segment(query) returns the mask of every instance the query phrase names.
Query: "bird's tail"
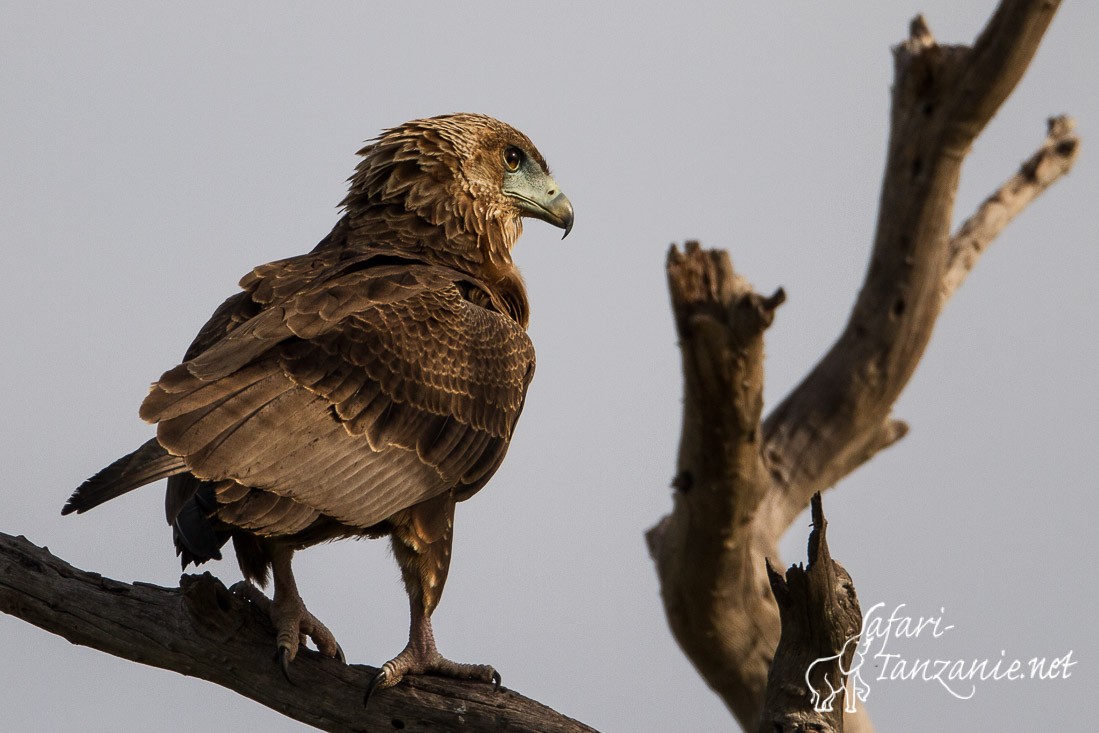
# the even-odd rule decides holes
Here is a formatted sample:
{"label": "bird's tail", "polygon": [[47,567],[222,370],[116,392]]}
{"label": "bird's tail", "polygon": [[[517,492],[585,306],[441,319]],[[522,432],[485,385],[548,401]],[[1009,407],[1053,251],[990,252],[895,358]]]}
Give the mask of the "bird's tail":
{"label": "bird's tail", "polygon": [[88,479],[74,491],[61,511],[64,516],[73,512],[81,513],[141,486],[188,470],[182,458],[170,454],[153,438],[131,453],[117,460]]}

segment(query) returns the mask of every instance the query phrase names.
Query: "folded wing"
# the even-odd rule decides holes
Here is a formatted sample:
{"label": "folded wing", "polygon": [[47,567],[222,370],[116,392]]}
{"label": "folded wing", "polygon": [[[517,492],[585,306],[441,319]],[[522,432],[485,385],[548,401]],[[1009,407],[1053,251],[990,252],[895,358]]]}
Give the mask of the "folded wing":
{"label": "folded wing", "polygon": [[474,302],[483,287],[450,269],[368,255],[336,258],[310,255],[264,266],[243,282],[251,298],[222,306],[227,309],[207,347],[196,344],[187,361],[161,376],[141,407],[142,418],[158,423],[157,440],[198,478],[211,482],[229,480],[285,498],[353,526],[367,527],[383,521],[393,513],[452,489],[463,499],[481,487],[502,461],[534,367],[534,351],[523,329],[509,317]]}

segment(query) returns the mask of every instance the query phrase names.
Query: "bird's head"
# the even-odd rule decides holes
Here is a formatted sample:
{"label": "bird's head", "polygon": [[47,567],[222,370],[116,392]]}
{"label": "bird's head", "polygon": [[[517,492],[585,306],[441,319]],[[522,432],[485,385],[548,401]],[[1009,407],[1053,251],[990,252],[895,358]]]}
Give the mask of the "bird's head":
{"label": "bird's head", "polygon": [[522,230],[521,219],[527,217],[540,219],[565,230],[566,237],[573,225],[573,207],[554,180],[542,155],[524,133],[486,115],[462,113],[415,120],[386,131],[359,153],[364,156],[351,180],[351,189],[343,204],[354,218],[413,216],[419,223],[444,228],[447,242],[475,241],[478,249],[490,259],[506,257]]}

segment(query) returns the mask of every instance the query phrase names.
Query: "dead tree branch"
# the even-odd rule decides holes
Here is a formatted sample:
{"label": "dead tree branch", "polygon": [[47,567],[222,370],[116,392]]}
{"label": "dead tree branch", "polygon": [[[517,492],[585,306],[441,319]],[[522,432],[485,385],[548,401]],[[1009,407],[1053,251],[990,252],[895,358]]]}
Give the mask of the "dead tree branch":
{"label": "dead tree branch", "polygon": [[[763,333],[785,295],[780,290],[768,299],[754,293],[747,282],[734,274],[726,253],[702,251],[696,243],[688,243],[683,254],[672,248],[667,267],[685,374],[685,406],[673,513],[648,534],[648,543],[661,579],[662,595],[673,633],[695,665],[707,671],[707,679],[734,710],[749,710],[761,702],[755,696],[762,692],[779,628],[778,614],[762,612],[761,606],[773,609],[767,576],[751,568],[762,568],[773,547],[761,548],[749,533],[767,485],[759,425],[763,384]],[[729,663],[728,656],[743,660],[741,668]],[[751,685],[744,685],[744,674],[754,674]]]}
{"label": "dead tree branch", "polygon": [[[823,733],[842,733],[844,727],[843,714],[847,695],[853,692],[865,699],[866,691],[847,688],[862,625],[862,616],[853,582],[845,569],[831,558],[826,539],[826,526],[820,494],[815,494],[811,500],[813,529],[808,542],[809,567],[791,566],[784,577],[768,563],[767,570],[782,622],[781,636],[769,674],[763,714],[758,729],[759,733],[796,733],[800,731],[819,731]],[[806,696],[806,677],[820,698]]]}
{"label": "dead tree branch", "polygon": [[[682,255],[673,247],[666,265],[684,369],[684,415],[672,512],[646,534],[660,580],[668,623],[687,656],[748,731],[760,721],[768,671],[780,635],[779,611],[770,595],[764,557],[778,563],[777,541],[815,494],[828,488],[906,434],[907,426],[889,414],[924,352],[941,309],[981,253],[1014,215],[1071,168],[1079,149],[1070,120],[1058,119],[1040,151],[951,238],[950,227],[962,163],[974,140],[1024,74],[1059,3],[1046,0],[1003,0],[972,47],[938,45],[921,16],[913,20],[908,40],[896,47],[890,137],[872,254],[864,282],[844,331],[803,381],[761,422],[763,333],[780,298],[763,298],[734,272],[726,254],[689,243]],[[872,729],[862,712],[845,720],[848,732]]]}
{"label": "dead tree branch", "polygon": [[1044,0],[1004,0],[973,47],[937,45],[921,16],[912,22],[910,39],[896,47],[890,139],[874,244],[866,277],[844,332],[808,376],[768,417],[764,426],[767,457],[778,480],[778,490],[770,493],[766,508],[774,530],[783,531],[808,504],[810,496],[837,483],[847,462],[838,459],[863,450],[873,433],[880,430],[923,354],[942,306],[941,294],[950,254],[950,225],[962,163],[973,141],[1024,73],[1058,4]]}
{"label": "dead tree branch", "polygon": [[273,631],[267,618],[207,573],[201,576],[183,575],[179,590],[138,583],[126,584],[75,568],[23,538],[0,533],[0,610],[74,642],[141,663],[204,679],[232,690],[303,723],[329,731],[403,730],[408,731],[466,730],[580,733],[594,730],[510,690],[440,678],[412,676],[395,688],[375,693],[368,708],[363,706],[363,692],[376,669],[361,665],[345,665],[304,649],[292,666],[293,685],[284,680],[273,657]]}
{"label": "dead tree branch", "polygon": [[1079,154],[1079,139],[1075,134],[1075,122],[1067,116],[1049,118],[1047,138],[1041,147],[1021,165],[1019,171],[984,201],[975,213],[965,221],[951,239],[947,268],[943,279],[940,297],[944,304],[964,281],[978,260],[999,233],[1024,209],[1053,183],[1071,170]]}

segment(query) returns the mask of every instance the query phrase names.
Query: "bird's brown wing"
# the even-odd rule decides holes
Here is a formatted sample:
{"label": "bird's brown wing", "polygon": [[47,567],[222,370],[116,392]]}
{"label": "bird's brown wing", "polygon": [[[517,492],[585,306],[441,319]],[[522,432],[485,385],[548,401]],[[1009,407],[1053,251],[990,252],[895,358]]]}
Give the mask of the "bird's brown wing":
{"label": "bird's brown wing", "polygon": [[159,423],[158,440],[172,453],[183,457],[194,476],[211,481],[227,479],[288,497],[353,526],[370,527],[398,511],[453,488],[462,497],[481,487],[503,458],[534,367],[534,351],[523,329],[508,317],[466,300],[466,293],[481,286],[443,267],[394,263],[375,257],[318,258],[313,255],[264,266],[243,283],[263,307],[195,357],[164,374],[140,408],[143,418]]}

